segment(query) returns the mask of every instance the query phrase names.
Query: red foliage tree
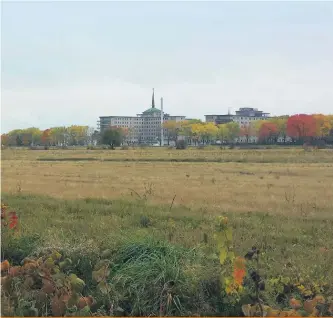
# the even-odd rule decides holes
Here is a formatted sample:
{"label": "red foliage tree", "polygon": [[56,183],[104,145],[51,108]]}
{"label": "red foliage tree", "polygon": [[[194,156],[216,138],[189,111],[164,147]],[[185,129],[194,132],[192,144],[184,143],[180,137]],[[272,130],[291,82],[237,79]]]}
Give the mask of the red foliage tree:
{"label": "red foliage tree", "polygon": [[266,122],[262,124],[259,130],[259,140],[264,141],[274,140],[277,138],[278,132],[278,128],[276,124],[271,122]]}
{"label": "red foliage tree", "polygon": [[302,141],[307,138],[316,136],[316,122],[315,118],[311,115],[301,114],[297,114],[299,115],[294,115],[289,117],[287,121],[287,134],[291,137],[298,140]]}

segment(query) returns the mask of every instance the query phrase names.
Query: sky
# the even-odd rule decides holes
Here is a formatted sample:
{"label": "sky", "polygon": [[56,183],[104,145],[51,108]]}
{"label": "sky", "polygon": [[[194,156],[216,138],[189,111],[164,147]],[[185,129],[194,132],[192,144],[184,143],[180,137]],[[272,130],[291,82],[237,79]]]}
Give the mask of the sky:
{"label": "sky", "polygon": [[37,127],[44,129],[55,126],[84,125],[97,127],[98,116],[135,116],[151,106],[152,87],[154,88],[157,108],[162,96],[164,100],[164,111],[170,114],[204,119],[205,114],[224,114],[242,107],[255,107],[274,115],[304,113],[333,113],[333,2],[283,2],[231,2],[187,1],[183,2],[71,1],[27,2],[1,1],[1,133],[18,128]]}

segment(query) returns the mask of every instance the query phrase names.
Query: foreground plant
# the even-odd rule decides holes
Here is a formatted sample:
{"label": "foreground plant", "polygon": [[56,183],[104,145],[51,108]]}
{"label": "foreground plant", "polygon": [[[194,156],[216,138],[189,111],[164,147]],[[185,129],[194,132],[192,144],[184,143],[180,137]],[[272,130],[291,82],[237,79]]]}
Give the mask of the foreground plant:
{"label": "foreground plant", "polygon": [[7,316],[15,315],[24,316],[38,316],[48,314],[50,307],[52,316],[61,316],[75,312],[81,315],[85,315],[90,312],[90,308],[94,301],[91,296],[83,297],[82,292],[86,283],[74,274],[68,274],[67,271],[71,264],[71,260],[67,258],[63,259],[62,255],[56,251],[39,258],[26,258],[22,261],[21,266],[11,266],[7,260],[3,261],[1,265],[1,279],[2,291],[1,295],[3,306],[2,311],[2,315]]}
{"label": "foreground plant", "polygon": [[[222,267],[221,274],[221,281],[225,292],[227,296],[226,302],[236,305],[240,305],[245,316],[265,316],[276,317],[281,316],[292,317],[309,316],[314,317],[325,316],[333,316],[333,297],[325,297],[321,294],[327,285],[323,284],[315,284],[305,287],[303,281],[292,283],[290,278],[286,277],[281,277],[269,279],[266,283],[259,273],[260,257],[260,252],[255,246],[246,253],[245,257],[235,257],[232,247],[232,230],[228,225],[228,217],[219,216],[216,226],[216,231],[214,235],[217,245],[220,263]],[[276,309],[266,305],[262,299],[261,294],[266,288],[266,284],[268,289],[278,294],[278,297],[289,298],[288,308],[283,309]],[[241,304],[241,300],[248,298],[253,299],[252,303]],[[232,271],[225,265],[231,265]],[[245,282],[247,275],[249,280]],[[289,293],[286,291],[294,291]]]}

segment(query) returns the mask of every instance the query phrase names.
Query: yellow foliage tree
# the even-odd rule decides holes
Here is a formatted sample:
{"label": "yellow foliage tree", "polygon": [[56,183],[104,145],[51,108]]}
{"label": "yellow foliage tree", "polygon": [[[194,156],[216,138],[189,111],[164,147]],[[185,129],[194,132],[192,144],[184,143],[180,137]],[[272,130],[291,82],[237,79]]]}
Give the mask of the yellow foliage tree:
{"label": "yellow foliage tree", "polygon": [[333,122],[330,120],[330,116],[326,116],[322,114],[316,114],[312,116],[315,118],[316,126],[316,136],[318,137],[322,137],[327,136],[329,135],[332,128],[332,126]]}

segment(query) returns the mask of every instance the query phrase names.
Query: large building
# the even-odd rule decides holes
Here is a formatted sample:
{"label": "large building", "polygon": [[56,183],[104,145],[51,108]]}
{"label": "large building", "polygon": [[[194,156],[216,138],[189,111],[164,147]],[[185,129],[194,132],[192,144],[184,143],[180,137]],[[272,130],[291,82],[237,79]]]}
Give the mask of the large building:
{"label": "large building", "polygon": [[[151,107],[146,110],[140,114],[138,114],[135,116],[103,116],[99,117],[99,123],[98,121],[100,132],[102,133],[111,126],[126,128],[129,130],[127,141],[131,143],[153,144],[160,143],[161,139],[161,124],[162,120],[161,115],[161,110],[155,107],[154,89],[153,91]],[[185,119],[185,116],[172,116],[168,114],[163,112],[163,122],[170,121],[181,121]],[[167,144],[167,131],[168,130],[164,129],[164,140],[163,144]]]}

